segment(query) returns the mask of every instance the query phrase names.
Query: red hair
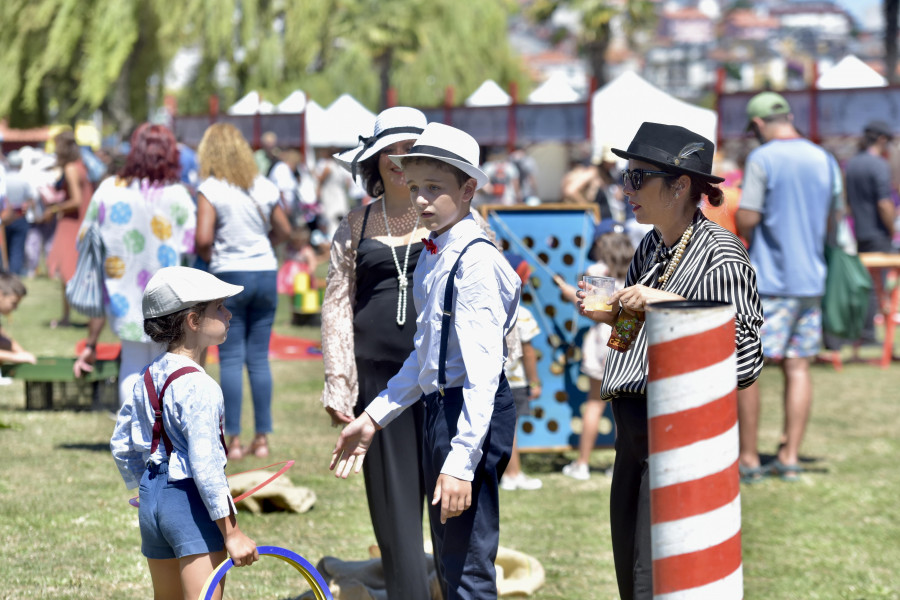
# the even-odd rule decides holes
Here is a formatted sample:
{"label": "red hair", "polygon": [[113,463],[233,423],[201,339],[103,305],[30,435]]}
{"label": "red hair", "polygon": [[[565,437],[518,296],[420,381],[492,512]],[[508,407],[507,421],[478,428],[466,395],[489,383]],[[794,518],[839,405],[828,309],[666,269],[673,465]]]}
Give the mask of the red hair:
{"label": "red hair", "polygon": [[173,183],[179,181],[181,168],[179,161],[179,152],[175,138],[171,131],[163,125],[144,123],[137,128],[131,138],[131,147],[124,166],[119,173],[119,177],[127,180],[138,179],[148,179],[152,182],[159,183]]}

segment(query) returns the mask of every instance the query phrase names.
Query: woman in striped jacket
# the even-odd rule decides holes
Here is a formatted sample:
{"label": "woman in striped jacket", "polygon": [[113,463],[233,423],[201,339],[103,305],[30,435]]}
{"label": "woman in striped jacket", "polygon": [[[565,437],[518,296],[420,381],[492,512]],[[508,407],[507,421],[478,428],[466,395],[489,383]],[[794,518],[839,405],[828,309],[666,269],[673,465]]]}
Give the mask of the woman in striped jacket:
{"label": "woman in striped jacket", "polygon": [[[735,306],[737,377],[738,388],[748,387],[759,375],[763,361],[759,332],[762,321],[762,309],[756,286],[756,277],[743,244],[731,233],[704,217],[699,208],[702,195],[715,207],[723,202],[723,194],[715,184],[723,180],[710,174],[715,145],[711,141],[682,127],[644,122],[626,151],[612,149],[617,155],[630,161],[624,173],[625,193],[639,223],[656,226],[644,238],[631,262],[624,289],[612,295],[613,312],[582,311],[588,318],[613,325],[622,316],[641,322],[648,303],[683,299],[727,302]],[[640,329],[627,350],[610,349],[601,394],[604,400],[611,401],[617,429],[616,452],[610,503],[612,541],[619,590],[622,600],[653,598],[650,523],[647,416],[647,341],[645,332]]]}

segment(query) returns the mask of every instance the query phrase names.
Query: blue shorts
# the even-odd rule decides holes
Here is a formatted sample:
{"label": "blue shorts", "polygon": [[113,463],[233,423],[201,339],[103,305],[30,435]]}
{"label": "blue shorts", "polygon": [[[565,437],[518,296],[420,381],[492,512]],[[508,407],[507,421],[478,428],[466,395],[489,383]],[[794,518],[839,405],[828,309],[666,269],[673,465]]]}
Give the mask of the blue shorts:
{"label": "blue shorts", "polygon": [[780,360],[784,358],[803,358],[815,356],[820,350],[822,331],[821,297],[787,297],[761,296],[764,315],[764,322],[760,330],[760,336],[764,356],[769,359]]}
{"label": "blue shorts", "polygon": [[218,526],[210,517],[192,478],[170,482],[168,478],[168,462],[157,465],[150,465],[143,475],[140,485],[139,523],[142,541],[141,554],[150,559],[169,559],[224,550],[224,539]]}

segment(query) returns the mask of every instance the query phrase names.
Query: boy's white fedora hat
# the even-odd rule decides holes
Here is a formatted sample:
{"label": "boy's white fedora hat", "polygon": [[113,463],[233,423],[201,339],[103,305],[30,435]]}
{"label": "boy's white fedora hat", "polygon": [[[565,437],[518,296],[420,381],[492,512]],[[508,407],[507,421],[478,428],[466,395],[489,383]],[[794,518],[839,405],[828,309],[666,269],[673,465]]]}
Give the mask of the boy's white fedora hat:
{"label": "boy's white fedora hat", "polygon": [[401,167],[403,158],[418,157],[427,157],[443,161],[456,167],[477,181],[477,190],[488,183],[488,177],[479,167],[479,146],[476,140],[467,133],[459,129],[439,123],[433,122],[428,125],[407,154],[388,156],[394,163]]}
{"label": "boy's white fedora hat", "polygon": [[355,179],[357,173],[357,164],[371,157],[384,148],[398,142],[417,138],[427,126],[427,117],[419,110],[414,108],[401,106],[389,108],[381,112],[376,118],[373,135],[369,137],[359,136],[360,144],[355,148],[333,155],[340,165],[351,173]]}
{"label": "boy's white fedora hat", "polygon": [[160,269],[155,273],[146,286],[142,299],[142,310],[144,318],[153,318],[172,314],[199,304],[233,296],[244,290],[243,286],[233,285],[222,281],[210,273],[189,267],[174,266]]}

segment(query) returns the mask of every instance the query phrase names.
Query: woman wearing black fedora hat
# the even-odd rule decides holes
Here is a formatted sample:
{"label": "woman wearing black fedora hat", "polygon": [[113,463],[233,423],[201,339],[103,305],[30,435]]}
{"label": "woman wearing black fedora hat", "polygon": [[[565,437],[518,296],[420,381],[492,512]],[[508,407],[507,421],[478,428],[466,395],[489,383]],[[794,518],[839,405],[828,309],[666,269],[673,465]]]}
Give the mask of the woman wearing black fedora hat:
{"label": "woman wearing black fedora hat", "polygon": [[[629,268],[625,287],[609,299],[614,308],[609,312],[581,311],[591,319],[613,325],[619,317],[641,320],[648,303],[684,299],[728,302],[735,306],[737,370],[738,387],[745,388],[755,381],[763,365],[759,329],[762,323],[762,309],[756,287],[756,278],[745,249],[736,236],[704,217],[699,208],[703,195],[713,207],[722,203],[723,195],[716,184],[723,180],[711,174],[714,146],[711,141],[682,127],[644,122],[626,151],[613,149],[615,154],[630,161],[624,173],[625,193],[638,222],[655,226],[641,242]],[[610,504],[612,541],[619,590],[622,600],[653,598],[651,549],[647,422],[647,338],[641,329],[627,350],[610,350],[600,396],[612,404],[617,429],[616,450]]]}

